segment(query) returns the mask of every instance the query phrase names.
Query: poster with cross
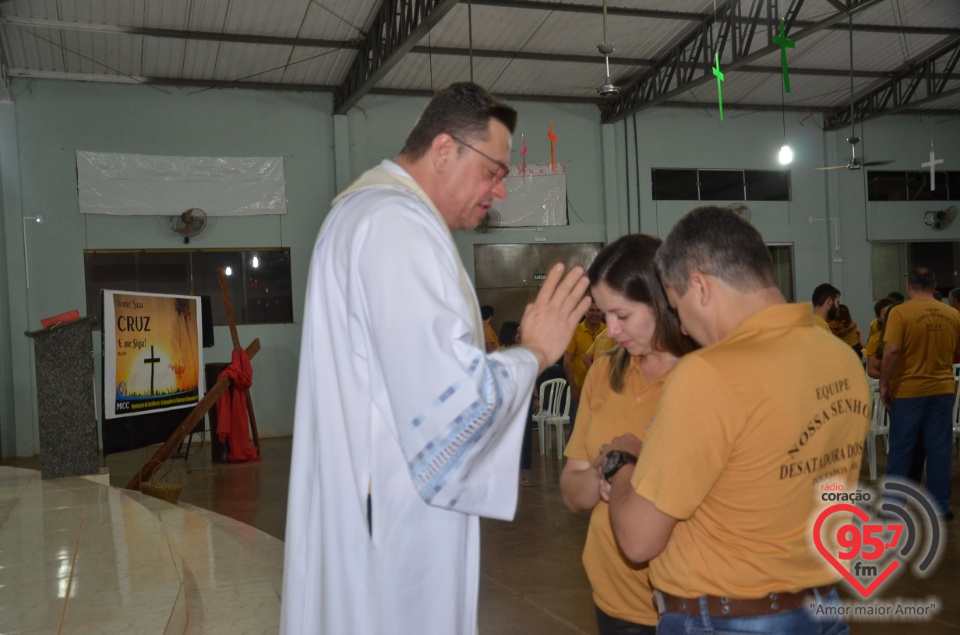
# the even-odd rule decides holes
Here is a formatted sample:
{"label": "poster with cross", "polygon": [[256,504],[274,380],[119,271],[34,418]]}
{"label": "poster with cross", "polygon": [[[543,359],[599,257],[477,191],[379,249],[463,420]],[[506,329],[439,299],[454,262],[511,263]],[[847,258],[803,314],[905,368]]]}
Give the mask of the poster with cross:
{"label": "poster with cross", "polygon": [[199,297],[105,290],[103,294],[103,387],[105,420],[194,407],[201,399],[200,376],[202,367],[201,316],[202,306]]}

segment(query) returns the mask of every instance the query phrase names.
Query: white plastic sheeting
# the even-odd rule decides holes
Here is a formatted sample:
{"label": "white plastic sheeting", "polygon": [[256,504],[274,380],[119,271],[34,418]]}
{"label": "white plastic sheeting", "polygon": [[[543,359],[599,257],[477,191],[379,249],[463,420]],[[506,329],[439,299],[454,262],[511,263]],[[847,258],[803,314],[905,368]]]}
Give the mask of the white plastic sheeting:
{"label": "white plastic sheeting", "polygon": [[501,217],[501,227],[532,227],[568,225],[566,198],[565,172],[563,164],[557,164],[557,170],[553,171],[549,164],[513,165],[510,173],[504,180],[508,193],[506,200],[494,202]]}
{"label": "white plastic sheeting", "polygon": [[201,208],[210,216],[234,216],[286,214],[285,181],[282,157],[188,157],[84,152],[77,151],[79,213],[118,215],[178,215],[189,208]]}

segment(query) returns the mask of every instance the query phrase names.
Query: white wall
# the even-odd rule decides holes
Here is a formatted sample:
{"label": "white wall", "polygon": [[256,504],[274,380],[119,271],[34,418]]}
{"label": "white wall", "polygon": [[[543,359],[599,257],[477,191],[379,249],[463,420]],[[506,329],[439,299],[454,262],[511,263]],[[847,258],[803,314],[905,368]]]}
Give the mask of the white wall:
{"label": "white wall", "polygon": [[[75,163],[76,150],[171,155],[232,156],[284,156],[287,181],[288,213],[285,217],[220,218],[190,244],[194,247],[287,247],[291,248],[295,325],[240,326],[241,343],[260,337],[262,348],[255,360],[253,393],[262,437],[291,432],[306,271],[313,242],[337,188],[383,158],[394,158],[427,99],[368,95],[346,117],[332,116],[332,100],[328,94],[193,89],[15,80],[10,103],[0,103],[0,177],[5,276],[0,282],[0,443],[3,455],[29,455],[38,451],[32,349],[22,332],[38,328],[40,318],[76,308],[85,312],[83,249],[180,248],[183,243],[169,231],[164,218],[91,216],[78,214]],[[665,235],[680,216],[697,203],[652,201],[650,171],[654,167],[778,168],[774,158],[784,136],[779,113],[748,113],[727,109],[725,122],[718,122],[715,110],[655,109],[637,115],[634,142],[634,119],[601,127],[596,106],[518,101],[519,123],[511,158],[519,163],[520,133],[527,137],[527,163],[549,163],[550,149],[546,134],[552,120],[557,138],[556,159],[566,165],[570,225],[542,230],[502,229],[490,234],[459,231],[455,237],[467,270],[472,271],[474,243],[533,242],[538,235],[550,242],[607,242],[630,230]],[[956,240],[960,225],[935,235],[913,214],[931,207],[927,204],[866,204],[862,172],[818,172],[815,166],[844,162],[849,153],[844,134],[822,133],[817,118],[786,115],[787,134],[797,158],[792,168],[793,201],[769,203],[749,202],[755,224],[767,241],[794,244],[797,298],[804,301],[821,281],[837,285],[863,328],[872,317],[869,240]],[[921,121],[911,117],[890,117],[866,124],[862,135],[868,158],[898,158],[897,168],[916,169],[927,157],[931,136],[947,160],[942,169],[960,169],[960,160],[948,157],[960,134],[960,122]],[[43,213],[45,224],[28,228],[30,290],[25,289],[21,218]],[[216,348],[205,350],[205,361],[229,361],[231,340],[225,327],[219,327]],[[838,219],[841,249],[836,256],[828,222],[808,223],[808,217]]]}
{"label": "white wall", "polygon": [[[75,155],[77,150],[165,155],[227,156],[284,156],[289,214],[282,216],[219,218],[191,242],[191,247],[290,247],[294,289],[304,289],[310,250],[334,192],[332,99],[324,94],[162,88],[69,82],[14,81],[16,123],[0,114],[0,139],[15,138],[20,149],[10,165],[5,147],[2,153],[7,284],[7,303],[11,317],[9,358],[1,361],[14,380],[3,394],[4,403],[14,403],[14,418],[3,417],[3,454],[29,455],[38,452],[32,350],[22,332],[39,328],[39,319],[76,308],[85,313],[83,249],[183,248],[182,240],[168,229],[165,217],[123,217],[83,215],[78,212]],[[295,325],[239,326],[239,336],[243,346],[260,337],[261,351],[254,360],[253,395],[262,436],[290,433],[299,347],[303,292],[294,294]],[[230,332],[223,326],[216,331],[216,347],[204,351],[205,361],[230,361]],[[27,227],[30,289],[25,286],[20,217],[43,214],[45,223]],[[19,202],[9,204],[19,186]],[[99,350],[99,332],[95,334],[95,350]]]}

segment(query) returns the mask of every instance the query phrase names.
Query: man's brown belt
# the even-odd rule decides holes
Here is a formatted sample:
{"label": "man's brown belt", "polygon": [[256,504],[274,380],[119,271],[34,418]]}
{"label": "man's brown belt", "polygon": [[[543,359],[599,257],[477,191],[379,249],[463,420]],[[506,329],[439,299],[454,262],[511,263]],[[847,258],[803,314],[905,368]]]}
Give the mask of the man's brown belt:
{"label": "man's brown belt", "polygon": [[[749,617],[776,614],[801,608],[816,591],[822,596],[831,593],[836,586],[827,586],[787,593],[772,593],[762,598],[750,599],[735,599],[712,596],[706,596],[707,612],[711,617]],[[658,606],[662,613],[677,613],[689,615],[697,615],[701,613],[700,598],[681,598],[657,591],[660,602]]]}

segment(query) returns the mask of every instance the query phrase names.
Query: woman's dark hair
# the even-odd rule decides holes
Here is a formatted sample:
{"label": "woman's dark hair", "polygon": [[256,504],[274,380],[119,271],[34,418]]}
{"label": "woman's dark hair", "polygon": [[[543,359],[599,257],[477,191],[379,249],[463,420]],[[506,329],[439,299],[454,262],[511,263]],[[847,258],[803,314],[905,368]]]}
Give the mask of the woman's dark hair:
{"label": "woman's dark hair", "polygon": [[848,326],[852,321],[852,316],[848,306],[843,304],[839,304],[838,308],[836,320]]}
{"label": "woman's dark hair", "polygon": [[[632,234],[620,238],[606,247],[593,262],[588,271],[591,288],[603,282],[613,291],[632,301],[644,303],[652,308],[656,320],[653,344],[654,350],[667,352],[678,357],[697,348],[694,341],[683,334],[678,317],[670,307],[654,265],[654,257],[662,242],[658,237],[641,234]],[[623,376],[630,362],[629,352],[617,346],[612,354],[614,358],[611,365],[610,380],[611,386],[619,393],[623,387]]]}
{"label": "woman's dark hair", "polygon": [[505,321],[501,326],[499,334],[499,339],[502,346],[507,347],[512,346],[516,344],[516,336],[520,326],[519,322],[511,321]]}
{"label": "woman's dark hair", "polygon": [[876,318],[880,321],[881,314],[884,308],[896,306],[902,302],[892,298],[888,297],[882,299],[875,303],[874,308]]}

